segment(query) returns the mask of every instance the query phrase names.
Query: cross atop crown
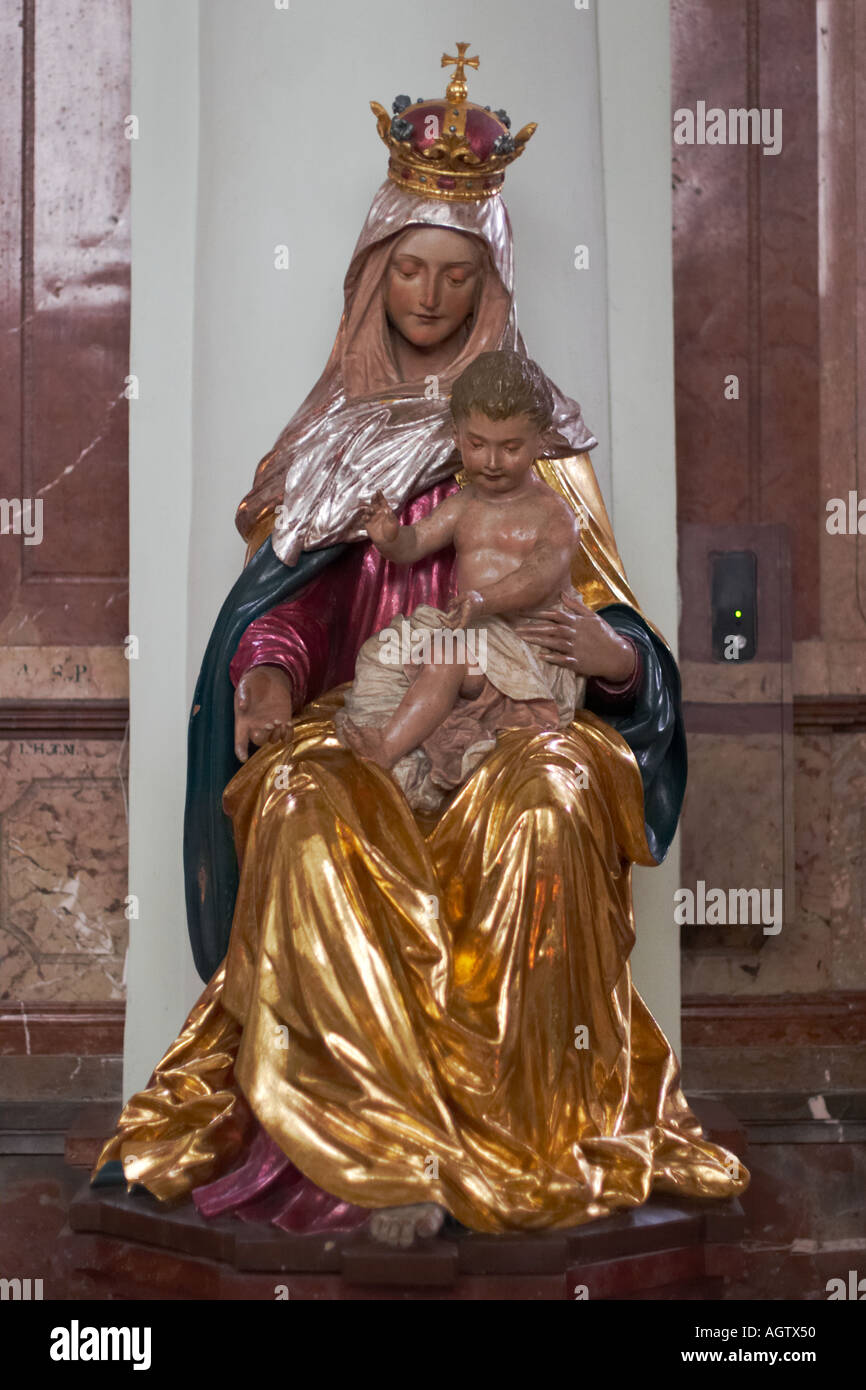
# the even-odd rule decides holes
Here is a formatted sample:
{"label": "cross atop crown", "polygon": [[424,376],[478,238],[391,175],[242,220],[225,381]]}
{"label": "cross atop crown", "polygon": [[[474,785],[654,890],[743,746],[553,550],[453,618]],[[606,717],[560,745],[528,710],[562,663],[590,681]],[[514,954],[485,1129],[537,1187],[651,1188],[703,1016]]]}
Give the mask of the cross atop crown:
{"label": "cross atop crown", "polygon": [[466,101],[468,90],[465,73],[465,67],[470,66],[477,70],[480,64],[479,56],[469,57],[465,56],[470,43],[456,43],[458,54],[457,58],[446,54],[442,55],[441,66],[455,65],[456,69],[446,91],[446,99],[450,102],[457,102]]}

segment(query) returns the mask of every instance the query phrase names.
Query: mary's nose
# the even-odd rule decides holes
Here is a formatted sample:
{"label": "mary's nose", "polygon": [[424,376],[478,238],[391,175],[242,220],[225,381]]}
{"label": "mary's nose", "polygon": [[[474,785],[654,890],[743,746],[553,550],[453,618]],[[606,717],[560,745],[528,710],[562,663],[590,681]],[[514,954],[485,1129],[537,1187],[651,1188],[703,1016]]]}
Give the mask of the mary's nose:
{"label": "mary's nose", "polygon": [[420,300],[421,305],[426,309],[435,310],[438,304],[439,290],[435,275],[424,276],[422,282]]}

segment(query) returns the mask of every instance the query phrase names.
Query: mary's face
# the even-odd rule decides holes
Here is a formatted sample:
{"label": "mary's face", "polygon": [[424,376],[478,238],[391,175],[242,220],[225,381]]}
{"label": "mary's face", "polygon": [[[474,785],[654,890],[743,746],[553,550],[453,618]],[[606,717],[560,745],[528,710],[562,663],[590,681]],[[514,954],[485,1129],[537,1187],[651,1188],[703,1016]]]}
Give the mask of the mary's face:
{"label": "mary's face", "polygon": [[421,349],[432,348],[444,343],[462,327],[473,310],[482,265],[481,250],[474,237],[451,229],[425,227],[416,229],[400,240],[391,256],[386,273],[385,306],[390,324],[414,346]]}

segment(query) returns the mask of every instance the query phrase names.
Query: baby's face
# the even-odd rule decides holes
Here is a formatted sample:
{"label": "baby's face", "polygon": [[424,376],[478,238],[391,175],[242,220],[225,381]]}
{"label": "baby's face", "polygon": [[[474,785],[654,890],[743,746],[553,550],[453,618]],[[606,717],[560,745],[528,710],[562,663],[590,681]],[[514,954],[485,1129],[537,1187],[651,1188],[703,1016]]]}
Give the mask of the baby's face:
{"label": "baby's face", "polygon": [[473,410],[468,417],[457,425],[454,435],[468,478],[481,494],[493,496],[506,494],[520,487],[540,452],[542,434],[526,413],[499,420],[492,420],[479,411]]}

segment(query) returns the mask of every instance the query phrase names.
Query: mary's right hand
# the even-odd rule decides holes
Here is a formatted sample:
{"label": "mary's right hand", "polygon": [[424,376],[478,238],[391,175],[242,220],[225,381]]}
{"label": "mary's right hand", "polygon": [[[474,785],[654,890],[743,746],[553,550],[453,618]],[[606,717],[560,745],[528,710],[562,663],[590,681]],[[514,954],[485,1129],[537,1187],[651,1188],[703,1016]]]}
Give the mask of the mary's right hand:
{"label": "mary's right hand", "polygon": [[235,729],[235,754],[242,763],[248,760],[250,741],[258,747],[268,742],[282,742],[291,738],[292,702],[292,686],[287,673],[278,666],[260,665],[250,669],[241,677],[234,695]]}

